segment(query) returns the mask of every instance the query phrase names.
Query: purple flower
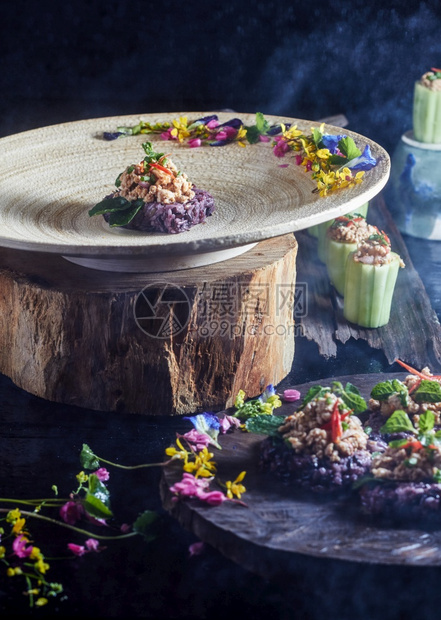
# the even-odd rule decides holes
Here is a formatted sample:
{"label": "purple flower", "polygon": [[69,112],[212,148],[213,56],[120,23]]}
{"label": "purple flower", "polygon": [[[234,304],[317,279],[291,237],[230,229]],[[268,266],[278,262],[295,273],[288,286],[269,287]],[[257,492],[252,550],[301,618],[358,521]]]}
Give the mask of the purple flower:
{"label": "purple flower", "polygon": [[190,557],[194,556],[199,555],[203,552],[205,548],[205,544],[203,542],[199,541],[194,543],[190,545],[188,550],[189,550]]}
{"label": "purple flower", "polygon": [[210,444],[210,437],[205,433],[201,433],[194,427],[192,430],[184,434],[182,437],[188,441],[191,445],[192,451],[201,451],[202,449]]}
{"label": "purple flower", "polygon": [[276,157],[284,157],[286,153],[290,150],[289,144],[283,139],[283,136],[279,136],[274,139],[276,143],[273,148],[273,152]]}
{"label": "purple flower", "polygon": [[223,434],[224,434],[231,428],[238,428],[240,425],[240,421],[238,417],[226,415],[220,419],[220,429]]}
{"label": "purple flower", "polygon": [[104,482],[109,480],[110,475],[107,469],[103,467],[102,467],[97,470],[94,473],[101,482]]}
{"label": "purple flower", "polygon": [[269,384],[264,391],[259,397],[260,402],[264,403],[267,402],[270,397],[275,395],[276,393],[274,386],[271,384]]}
{"label": "purple flower", "polygon": [[353,159],[345,165],[352,170],[358,170],[367,171],[371,169],[377,165],[377,161],[372,155],[370,150],[370,146],[367,144],[364,149],[362,154],[358,157]]}
{"label": "purple flower", "polygon": [[84,510],[81,504],[79,504],[73,501],[69,501],[62,505],[59,512],[60,516],[64,521],[70,525],[74,525],[78,520],[80,520],[84,513]]}

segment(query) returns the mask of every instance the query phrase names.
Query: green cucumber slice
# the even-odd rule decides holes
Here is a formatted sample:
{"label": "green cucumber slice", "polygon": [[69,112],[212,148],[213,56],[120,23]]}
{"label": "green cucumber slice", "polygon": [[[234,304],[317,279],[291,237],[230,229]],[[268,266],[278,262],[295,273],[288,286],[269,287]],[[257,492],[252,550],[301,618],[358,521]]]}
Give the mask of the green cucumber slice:
{"label": "green cucumber slice", "polygon": [[414,136],[416,140],[425,143],[441,143],[441,91],[435,91],[428,88],[416,81],[414,89],[413,112],[413,124]]}
{"label": "green cucumber slice", "polygon": [[357,250],[358,244],[356,243],[344,243],[328,238],[326,246],[326,263],[329,279],[339,294],[344,296],[346,263],[349,254]]}

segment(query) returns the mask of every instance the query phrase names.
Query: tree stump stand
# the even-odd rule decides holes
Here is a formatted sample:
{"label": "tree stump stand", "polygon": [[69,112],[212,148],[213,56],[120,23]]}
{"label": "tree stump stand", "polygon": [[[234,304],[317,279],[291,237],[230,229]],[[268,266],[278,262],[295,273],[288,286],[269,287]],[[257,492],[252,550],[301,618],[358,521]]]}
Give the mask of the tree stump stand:
{"label": "tree stump stand", "polygon": [[244,254],[224,262],[193,269],[163,273],[110,273],[78,266],[57,255],[0,248],[0,371],[25,391],[48,400],[95,410],[160,415],[178,415],[206,411],[216,411],[232,405],[238,390],[244,389],[248,397],[258,396],[269,383],[277,384],[290,372],[294,356],[294,323],[293,314],[296,272],[297,242],[292,234],[261,242]]}

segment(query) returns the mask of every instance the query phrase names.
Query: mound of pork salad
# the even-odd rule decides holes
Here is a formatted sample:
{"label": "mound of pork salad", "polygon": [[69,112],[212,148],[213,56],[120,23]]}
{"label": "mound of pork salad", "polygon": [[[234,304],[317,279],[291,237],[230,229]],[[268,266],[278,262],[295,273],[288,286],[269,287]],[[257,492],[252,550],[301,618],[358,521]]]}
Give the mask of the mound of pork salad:
{"label": "mound of pork salad", "polygon": [[387,441],[409,435],[409,430],[404,429],[391,431],[391,426],[384,426],[387,419],[397,410],[404,411],[411,423],[418,425],[420,416],[430,410],[434,416],[434,423],[435,427],[441,426],[441,376],[432,374],[427,366],[420,372],[398,360],[399,364],[406,368],[410,373],[404,380],[394,379],[381,382],[373,386],[368,404],[371,412],[366,425],[372,429],[371,437],[382,438]]}
{"label": "mound of pork salad", "polygon": [[372,455],[368,436],[354,410],[359,413],[366,409],[366,404],[355,387],[349,384],[343,389],[340,383],[330,388],[318,386],[309,391],[299,409],[291,415],[287,416],[275,433],[265,439],[261,444],[260,463],[262,469],[273,473],[280,479],[297,487],[320,493],[328,493],[351,490],[352,484],[369,472]]}
{"label": "mound of pork salad", "polygon": [[428,409],[418,416],[418,424],[413,424],[404,410],[397,409],[392,413],[381,429],[384,434],[405,433],[404,437],[390,441],[386,449],[373,455],[371,473],[360,486],[360,494],[362,510],[366,514],[396,519],[426,519],[441,522],[441,430],[435,430],[435,413]]}
{"label": "mound of pork salad", "polygon": [[107,196],[89,211],[89,216],[102,215],[111,227],[121,227],[146,232],[158,232],[175,234],[188,230],[193,226],[204,222],[215,210],[214,198],[208,192],[195,187],[184,172],[180,172],[167,154],[154,152],[151,141],[142,145],[146,155],[143,160],[136,164],[132,164],[119,174],[115,182],[116,190]]}

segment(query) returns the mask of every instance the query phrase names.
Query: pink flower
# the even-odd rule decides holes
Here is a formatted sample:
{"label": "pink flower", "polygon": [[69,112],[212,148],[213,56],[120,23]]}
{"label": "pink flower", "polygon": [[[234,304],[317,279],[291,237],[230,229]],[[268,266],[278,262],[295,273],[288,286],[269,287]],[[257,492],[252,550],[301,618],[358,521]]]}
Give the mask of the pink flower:
{"label": "pink flower", "polygon": [[212,129],[216,128],[220,124],[218,120],[212,119],[214,120],[209,121],[206,125],[206,126],[208,129]]}
{"label": "pink flower", "polygon": [[265,135],[259,135],[259,141],[267,143],[268,142],[270,142],[271,138],[269,136]]}
{"label": "pink flower", "polygon": [[204,543],[200,541],[201,542],[196,542],[190,545],[189,548],[189,553],[190,557],[198,555],[201,555],[205,549],[205,545]]}
{"label": "pink flower", "polygon": [[240,420],[237,418],[238,417],[225,415],[223,418],[220,418],[220,429],[223,434],[224,434],[231,428],[239,428],[240,424]]}
{"label": "pink flower", "polygon": [[68,501],[61,507],[59,513],[61,518],[68,524],[73,525],[81,518],[84,513],[84,510],[81,504],[79,504],[73,501]]}
{"label": "pink flower", "polygon": [[88,550],[97,552],[99,549],[99,544],[98,540],[91,538],[90,538],[86,540],[85,545]]}
{"label": "pink flower", "polygon": [[199,432],[196,428],[195,428],[181,436],[190,443],[193,451],[201,451],[202,449],[210,444],[210,438],[207,434]]}
{"label": "pink flower", "polygon": [[202,142],[200,138],[195,138],[188,140],[187,144],[192,148],[200,147],[202,143]]}
{"label": "pink flower", "polygon": [[290,150],[289,144],[284,140],[282,136],[276,136],[275,139],[276,143],[274,147],[273,148],[273,152],[276,157],[284,157],[286,153]]}
{"label": "pink flower", "polygon": [[312,169],[312,162],[309,160],[308,160],[305,167],[306,171],[310,172],[309,171]]}
{"label": "pink flower", "polygon": [[103,467],[102,467],[97,470],[94,473],[102,483],[109,480],[110,475],[107,469]]}
{"label": "pink flower", "polygon": [[29,557],[33,549],[33,545],[26,546],[26,542],[30,542],[22,535],[15,538],[12,545],[13,551],[16,556],[20,558],[24,558]]}
{"label": "pink flower", "polygon": [[173,127],[170,127],[167,131],[161,133],[160,136],[162,140],[170,140],[177,139],[171,134]]}
{"label": "pink flower", "polygon": [[204,492],[209,485],[209,480],[200,478],[200,479],[195,478],[192,474],[184,473],[181,481],[171,486],[170,489],[172,492],[184,497],[198,497],[200,493]]}
{"label": "pink flower", "polygon": [[127,533],[131,531],[131,527],[129,524],[123,523],[120,528],[122,533]]}
{"label": "pink flower", "polygon": [[286,168],[290,165],[288,164],[282,164],[277,167],[284,168]]}
{"label": "pink flower", "polygon": [[212,491],[207,493],[201,492],[197,497],[201,500],[212,506],[220,506],[223,502],[228,500],[227,496],[220,491]]}
{"label": "pink flower", "polygon": [[303,160],[302,156],[298,154],[296,154],[295,157],[296,165],[301,165],[301,164]]}
{"label": "pink flower", "polygon": [[75,555],[79,557],[83,556],[86,552],[86,550],[84,546],[79,545],[72,543],[68,543],[68,547],[71,552]]}

